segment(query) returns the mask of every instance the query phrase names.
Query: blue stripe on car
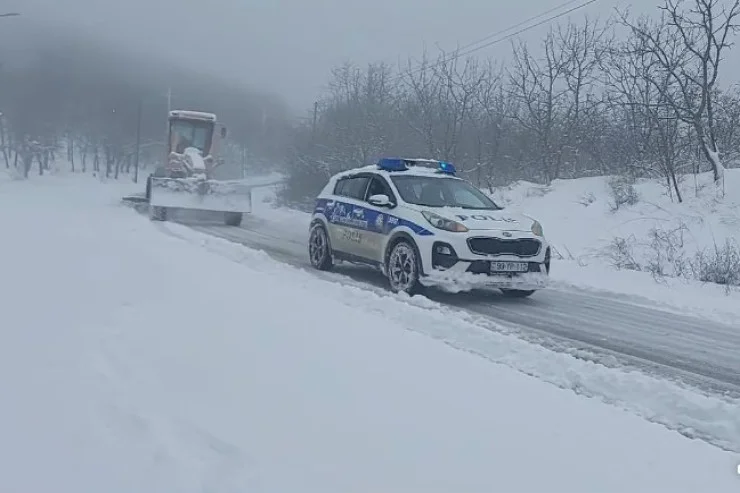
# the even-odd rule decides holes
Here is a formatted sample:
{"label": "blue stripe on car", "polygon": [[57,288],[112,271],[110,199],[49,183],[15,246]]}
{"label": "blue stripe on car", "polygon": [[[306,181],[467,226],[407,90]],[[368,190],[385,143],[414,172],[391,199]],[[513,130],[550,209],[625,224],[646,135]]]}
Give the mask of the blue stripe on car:
{"label": "blue stripe on car", "polygon": [[388,235],[399,226],[406,227],[421,236],[430,236],[434,234],[420,225],[397,216],[353,204],[330,199],[317,199],[313,213],[323,213],[331,224],[340,224],[346,227],[379,233]]}

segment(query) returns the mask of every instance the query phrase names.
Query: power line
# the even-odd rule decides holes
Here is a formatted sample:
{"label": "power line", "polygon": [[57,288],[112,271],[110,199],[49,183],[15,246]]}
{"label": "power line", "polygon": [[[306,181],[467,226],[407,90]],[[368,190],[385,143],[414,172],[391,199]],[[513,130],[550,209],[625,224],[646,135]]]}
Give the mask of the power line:
{"label": "power line", "polygon": [[[403,76],[415,74],[457,59],[483,49],[508,40],[525,32],[549,22],[557,19],[599,1],[600,0],[587,0],[567,10],[555,15],[549,17],[536,23],[523,28],[501,38],[495,39],[486,43],[466,51],[456,51],[454,55],[436,62],[427,66],[421,66],[416,69],[400,75],[392,80],[400,80]],[[518,24],[519,26],[539,17],[574,2],[568,2],[563,5],[542,13]],[[500,33],[497,33],[486,37],[489,38],[497,36]],[[501,32],[507,32],[516,27],[514,26]],[[466,46],[471,46],[481,42],[479,41]]]}
{"label": "power line", "polygon": [[463,56],[493,45],[503,41],[505,41],[515,36],[551,21],[562,17],[596,2],[600,0],[588,0],[565,11],[550,17],[532,25],[517,31],[503,38],[495,40],[460,54],[459,56]]}
{"label": "power line", "polygon": [[486,36],[485,37],[462,46],[457,49],[456,51],[465,50],[479,44],[518,28],[526,24],[539,18],[566,7],[579,1],[580,0],[570,0],[550,9],[540,13],[505,29]]}

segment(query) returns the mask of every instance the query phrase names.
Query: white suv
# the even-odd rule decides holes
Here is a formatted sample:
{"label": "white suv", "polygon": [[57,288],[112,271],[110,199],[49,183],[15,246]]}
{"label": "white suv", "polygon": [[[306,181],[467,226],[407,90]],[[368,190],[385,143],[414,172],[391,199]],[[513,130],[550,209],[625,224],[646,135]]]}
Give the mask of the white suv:
{"label": "white suv", "polygon": [[547,285],[551,258],[551,250],[539,222],[525,215],[506,212],[481,191],[465,180],[455,177],[455,168],[451,164],[435,160],[386,158],[373,165],[342,172],[332,177],[317,198],[309,232],[309,255],[311,263],[316,269],[329,270],[337,260],[378,266],[388,278],[393,291],[413,294],[423,286],[435,285],[450,290],[459,291],[482,287],[499,288],[509,296],[524,297]]}

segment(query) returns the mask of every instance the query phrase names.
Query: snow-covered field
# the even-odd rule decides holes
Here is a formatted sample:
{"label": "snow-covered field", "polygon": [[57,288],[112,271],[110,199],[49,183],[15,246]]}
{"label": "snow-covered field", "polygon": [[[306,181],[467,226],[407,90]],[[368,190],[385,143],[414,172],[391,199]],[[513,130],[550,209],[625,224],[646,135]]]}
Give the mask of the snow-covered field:
{"label": "snow-covered field", "polygon": [[[599,381],[629,388],[641,409],[659,421],[672,419],[650,407],[659,382],[580,361],[501,335],[479,333],[479,339],[498,351],[497,358],[455,348],[429,336],[434,329],[474,341],[474,322],[451,319],[437,306],[334,284],[269,259],[265,254],[209,237],[175,224],[158,225],[118,204],[120,192],[140,189],[139,185],[101,186],[92,179],[48,177],[21,182],[0,182],[0,222],[3,231],[0,294],[0,393],[0,491],[224,491],[406,491],[731,492],[740,489],[739,455],[693,440],[600,399],[586,397],[535,378],[545,370],[581,391]],[[740,427],[729,403],[684,393],[683,404],[705,412],[695,424],[724,430],[727,440],[738,442]],[[666,381],[661,389],[679,395]]]}

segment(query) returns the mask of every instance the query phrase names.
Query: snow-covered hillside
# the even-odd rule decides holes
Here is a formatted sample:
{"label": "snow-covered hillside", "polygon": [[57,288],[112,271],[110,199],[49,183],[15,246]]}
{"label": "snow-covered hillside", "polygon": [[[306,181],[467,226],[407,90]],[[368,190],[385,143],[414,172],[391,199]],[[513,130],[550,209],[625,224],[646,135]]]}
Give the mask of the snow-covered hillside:
{"label": "snow-covered hillside", "polygon": [[[671,198],[665,186],[656,180],[639,180],[630,188],[630,184],[604,177],[554,181],[550,187],[521,182],[496,190],[492,197],[501,205],[526,212],[542,222],[547,237],[556,247],[562,257],[551,274],[560,283],[642,296],[691,311],[712,312],[724,320],[740,321],[740,295],[736,289],[728,293],[727,285],[701,282],[723,275],[740,284],[740,169],[727,169],[725,176],[724,193],[718,191],[711,182],[711,173],[686,177],[682,183],[683,204]],[[619,196],[626,202],[631,193],[634,204],[624,203],[616,207]]]}
{"label": "snow-covered hillside", "polygon": [[[731,169],[726,172],[725,192],[724,197],[711,185],[709,173],[686,179],[683,184],[684,202],[679,204],[668,195],[666,187],[655,180],[639,180],[632,186],[634,192],[629,191],[630,184],[621,180],[604,177],[554,181],[550,187],[521,182],[497,190],[493,197],[502,205],[520,207],[529,211],[548,225],[547,234],[563,256],[589,264],[600,261],[626,269],[659,270],[669,275],[678,274],[668,257],[655,258],[654,253],[665,253],[673,246],[689,260],[697,251],[714,249],[715,245],[724,246],[726,240],[734,240],[740,230],[740,169]],[[620,259],[613,250],[616,238],[626,240],[625,248],[631,248],[634,255],[633,263],[626,256]],[[627,200],[630,193],[635,194],[632,203],[615,204]],[[615,199],[615,194],[624,197]]]}
{"label": "snow-covered hillside", "polygon": [[[507,350],[506,364],[497,364],[420,334],[436,324],[461,334],[474,329],[470,322],[445,318],[438,308],[335,284],[270,260],[266,255],[193,232],[183,226],[155,224],[117,203],[122,187],[138,191],[138,186],[106,187],[87,179],[47,177],[23,182],[0,182],[0,220],[3,236],[0,264],[0,393],[0,491],[181,491],[407,491],[732,492],[740,486],[736,470],[740,457],[649,422],[627,411],[563,390],[513,369],[542,367],[549,360],[571,365],[562,375],[588,383],[588,372],[613,372],[615,381],[639,378],[517,343],[501,335],[496,347]],[[695,396],[706,405],[706,420],[737,434],[720,401]],[[650,380],[633,381],[634,393],[655,394]]]}

